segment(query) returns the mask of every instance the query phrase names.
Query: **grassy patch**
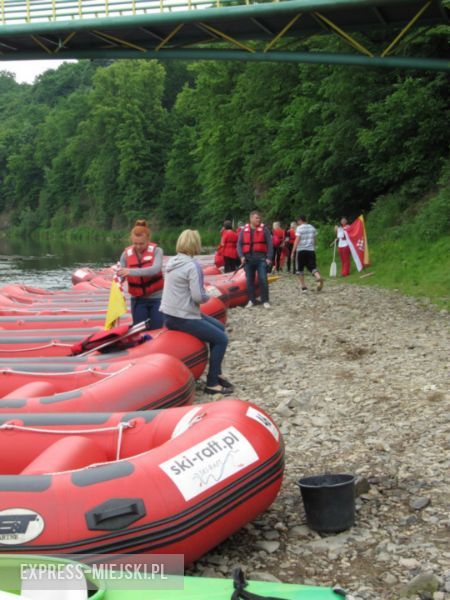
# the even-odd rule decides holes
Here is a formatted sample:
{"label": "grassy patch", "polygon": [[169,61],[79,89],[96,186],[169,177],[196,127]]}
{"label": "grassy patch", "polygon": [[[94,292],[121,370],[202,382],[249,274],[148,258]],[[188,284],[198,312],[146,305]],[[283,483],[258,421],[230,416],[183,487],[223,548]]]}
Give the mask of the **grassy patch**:
{"label": "grassy patch", "polygon": [[[356,283],[360,285],[378,286],[396,290],[405,295],[423,298],[428,298],[439,307],[450,310],[450,237],[441,238],[434,243],[419,242],[410,238],[401,238],[397,240],[388,240],[378,243],[371,243],[369,233],[369,245],[371,257],[371,266],[359,274],[352,263],[352,274],[344,280],[336,279],[342,283]],[[372,277],[364,277],[367,273],[373,273]],[[339,274],[340,264],[337,258]],[[326,268],[323,273],[328,274]]]}

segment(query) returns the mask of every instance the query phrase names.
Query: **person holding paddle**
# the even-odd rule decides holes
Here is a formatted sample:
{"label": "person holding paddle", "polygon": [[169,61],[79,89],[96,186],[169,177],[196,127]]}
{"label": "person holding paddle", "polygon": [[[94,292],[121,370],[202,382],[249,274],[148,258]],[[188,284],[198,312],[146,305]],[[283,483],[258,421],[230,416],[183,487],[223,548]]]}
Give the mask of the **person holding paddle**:
{"label": "person holding paddle", "polygon": [[338,251],[340,256],[341,264],[341,276],[344,277],[349,276],[350,272],[350,249],[345,233],[349,226],[346,217],[342,217],[340,221],[340,225],[335,227],[337,243],[338,243]]}
{"label": "person holding paddle", "polygon": [[163,255],[162,249],[150,241],[151,234],[146,220],[137,220],[131,232],[131,245],[126,248],[120,258],[120,267],[117,272],[119,276],[127,279],[128,289],[131,296],[131,306],[133,325],[149,319],[153,330],[163,327],[163,318],[160,311],[162,289],[164,284],[162,271]]}

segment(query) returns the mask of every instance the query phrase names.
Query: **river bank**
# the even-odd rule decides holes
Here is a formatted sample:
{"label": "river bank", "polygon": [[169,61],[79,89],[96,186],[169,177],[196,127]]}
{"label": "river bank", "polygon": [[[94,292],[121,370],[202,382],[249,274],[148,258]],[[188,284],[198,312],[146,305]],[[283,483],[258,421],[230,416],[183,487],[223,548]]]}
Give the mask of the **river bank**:
{"label": "river bank", "polygon": [[[325,585],[340,584],[360,600],[390,600],[401,597],[402,591],[409,589],[413,597],[414,578],[419,577],[419,587],[425,582],[433,591],[421,598],[450,599],[449,505],[450,495],[448,448],[448,398],[449,314],[393,292],[326,281],[323,293],[300,294],[296,278],[285,274],[271,288],[272,311],[259,307],[229,310],[230,343],[226,358],[226,371],[236,386],[236,397],[252,401],[268,411],[281,428],[286,446],[286,477],[279,497],[270,510],[199,561],[191,572],[214,576],[229,576],[234,566],[240,564],[250,577]],[[356,501],[357,514],[355,526],[342,534],[322,536],[308,529],[297,485],[299,477],[327,472],[355,473],[363,478],[362,493]],[[211,400],[199,392],[198,401]]]}

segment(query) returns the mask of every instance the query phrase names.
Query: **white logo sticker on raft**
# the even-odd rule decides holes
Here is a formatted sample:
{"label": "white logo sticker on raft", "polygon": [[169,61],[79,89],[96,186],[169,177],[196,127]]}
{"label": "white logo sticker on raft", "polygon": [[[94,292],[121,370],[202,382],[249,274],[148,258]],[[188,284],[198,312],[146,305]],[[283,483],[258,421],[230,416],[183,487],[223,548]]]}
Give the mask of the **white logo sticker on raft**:
{"label": "white logo sticker on raft", "polygon": [[265,415],[259,411],[252,407],[249,407],[247,411],[247,416],[257,421],[267,428],[277,441],[279,440],[279,432],[277,428],[271,420]]}
{"label": "white logo sticker on raft", "polygon": [[171,440],[177,437],[186,431],[193,423],[195,421],[194,418],[200,410],[200,407],[194,407],[182,417],[175,427],[171,436]]}
{"label": "white logo sticker on raft", "polygon": [[80,278],[80,279],[84,279],[86,277],[87,273],[82,269],[78,269],[74,272],[74,276]]}
{"label": "white logo sticker on raft", "polygon": [[222,292],[215,286],[210,285],[206,285],[205,288],[208,294],[215,297],[220,297],[222,294]]}
{"label": "white logo sticker on raft", "polygon": [[38,537],[44,529],[44,521],[41,515],[29,509],[17,508],[13,508],[0,511],[0,544],[9,545],[24,544]]}
{"label": "white logo sticker on raft", "polygon": [[159,465],[161,469],[165,472],[178,488],[186,501],[193,498],[238,472],[258,460],[258,455],[250,443],[235,427],[231,426],[188,449],[184,452]]}

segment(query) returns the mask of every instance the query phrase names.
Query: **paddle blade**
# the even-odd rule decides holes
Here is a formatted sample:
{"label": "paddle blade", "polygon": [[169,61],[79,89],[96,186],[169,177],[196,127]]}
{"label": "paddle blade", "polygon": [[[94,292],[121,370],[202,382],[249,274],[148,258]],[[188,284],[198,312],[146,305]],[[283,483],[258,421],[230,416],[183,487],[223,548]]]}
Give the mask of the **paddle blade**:
{"label": "paddle blade", "polygon": [[337,275],[337,266],[335,261],[334,260],[331,264],[330,269],[330,277],[336,277]]}

